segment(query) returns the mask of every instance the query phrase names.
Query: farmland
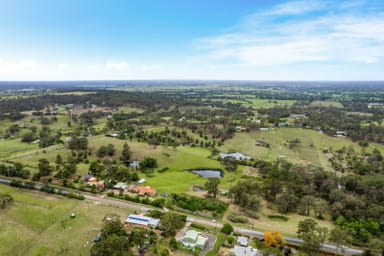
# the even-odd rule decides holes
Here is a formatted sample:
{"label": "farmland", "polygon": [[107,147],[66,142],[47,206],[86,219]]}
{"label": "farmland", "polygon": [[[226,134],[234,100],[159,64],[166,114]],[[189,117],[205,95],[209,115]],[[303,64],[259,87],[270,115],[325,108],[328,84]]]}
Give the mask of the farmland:
{"label": "farmland", "polygon": [[[99,231],[101,221],[106,214],[111,212],[118,213],[123,220],[130,213],[130,209],[122,209],[114,207],[82,201],[73,200],[45,194],[33,193],[0,185],[0,192],[9,194],[13,196],[16,204],[10,208],[1,212],[0,219],[0,239],[5,246],[0,246],[0,255],[67,255],[71,254],[82,255],[88,255],[92,241]],[[69,217],[72,212],[76,214],[76,218],[72,219]]]}
{"label": "farmland", "polygon": [[[89,93],[82,91],[78,93],[60,92],[44,96],[44,101],[35,94],[34,111],[26,107],[28,97],[13,98],[15,107],[23,110],[21,115],[9,116],[8,112],[1,118],[0,167],[2,175],[74,189],[95,193],[102,197],[108,196],[163,207],[224,223],[229,222],[240,227],[281,232],[286,235],[295,236],[298,224],[308,218],[316,218],[316,223],[331,230],[335,227],[337,216],[344,214],[346,226],[354,214],[346,210],[344,196],[367,204],[367,208],[372,207],[370,218],[377,220],[380,209],[375,197],[361,197],[347,185],[358,177],[365,187],[371,185],[370,174],[380,178],[384,151],[380,134],[382,121],[376,111],[367,111],[365,102],[357,105],[339,101],[332,97],[328,98],[329,92],[314,94],[301,94],[294,90],[244,88],[239,90],[213,87],[190,92],[180,88],[151,89],[145,92],[108,90]],[[22,234],[24,239],[17,249],[17,254],[34,255],[70,254],[77,250],[80,255],[87,255],[102,217],[110,211],[119,213],[122,218],[130,211],[74,200],[1,186],[1,192],[11,194],[17,203],[3,212],[1,237],[9,241]],[[208,180],[188,171],[193,169],[220,170],[222,177],[214,194],[210,193]],[[113,189],[115,185],[134,185],[153,188],[157,193],[141,195],[137,192]],[[354,245],[361,245],[365,242],[355,236]],[[87,181],[86,176],[91,176],[98,182],[92,184]],[[72,232],[76,233],[70,243],[65,243]],[[342,193],[340,198],[330,198],[330,194]],[[70,212],[76,212],[76,219],[68,219]],[[235,153],[232,157],[222,157],[222,153]],[[4,108],[11,111],[12,107],[0,101]],[[209,206],[224,204],[223,210]],[[11,254],[5,247],[0,254]],[[373,233],[374,239],[379,239],[380,233]],[[366,193],[376,193],[375,190],[362,190]],[[52,243],[43,243],[47,239],[52,239]],[[24,102],[22,106],[16,105],[19,101]],[[36,104],[42,108],[36,111]]]}

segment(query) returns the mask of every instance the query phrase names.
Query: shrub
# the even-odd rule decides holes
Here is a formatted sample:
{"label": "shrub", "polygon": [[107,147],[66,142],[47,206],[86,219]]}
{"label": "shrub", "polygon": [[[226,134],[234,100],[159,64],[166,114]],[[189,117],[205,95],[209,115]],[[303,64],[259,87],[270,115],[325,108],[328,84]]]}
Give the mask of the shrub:
{"label": "shrub", "polygon": [[235,223],[243,223],[243,224],[248,222],[247,218],[240,216],[239,216],[234,213],[231,213],[227,215],[227,219],[232,222]]}
{"label": "shrub", "polygon": [[193,223],[189,226],[191,227],[199,230],[203,230],[202,231],[207,229],[205,226],[197,223]]}
{"label": "shrub", "polygon": [[221,232],[227,234],[231,234],[233,231],[234,230],[231,224],[227,223],[225,223],[221,229]]}
{"label": "shrub", "polygon": [[228,205],[225,203],[215,199],[211,199],[201,198],[183,195],[173,194],[171,194],[171,198],[173,199],[173,203],[177,205],[179,207],[189,210],[193,212],[205,210],[214,212],[218,214],[221,214],[226,211]]}
{"label": "shrub", "polygon": [[268,215],[268,219],[272,220],[273,221],[280,221],[285,222],[289,220],[287,217],[280,215]]}

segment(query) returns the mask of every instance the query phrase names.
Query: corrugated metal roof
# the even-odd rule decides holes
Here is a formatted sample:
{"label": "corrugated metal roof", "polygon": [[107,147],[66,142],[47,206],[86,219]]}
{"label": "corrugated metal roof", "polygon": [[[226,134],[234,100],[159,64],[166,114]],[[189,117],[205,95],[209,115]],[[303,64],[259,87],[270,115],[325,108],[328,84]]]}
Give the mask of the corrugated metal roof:
{"label": "corrugated metal roof", "polygon": [[130,214],[132,215],[129,215],[125,222],[126,223],[143,225],[144,226],[148,226],[148,225],[152,226],[156,226],[158,225],[160,220],[158,219],[153,218],[145,216]]}

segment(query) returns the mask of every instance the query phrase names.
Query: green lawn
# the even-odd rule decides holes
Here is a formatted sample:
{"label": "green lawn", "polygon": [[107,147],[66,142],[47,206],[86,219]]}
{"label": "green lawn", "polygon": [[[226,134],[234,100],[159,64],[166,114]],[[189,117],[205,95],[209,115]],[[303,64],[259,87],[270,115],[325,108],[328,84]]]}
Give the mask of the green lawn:
{"label": "green lawn", "polygon": [[[132,211],[128,209],[124,209],[82,201],[53,196],[48,194],[37,193],[29,191],[19,190],[8,186],[0,185],[0,192],[11,194],[15,200],[15,204],[9,209],[0,211],[0,238],[1,244],[8,246],[0,246],[0,255],[88,255],[93,238],[98,234],[102,218],[108,213],[118,213],[123,220]],[[76,215],[76,219],[70,219],[69,216],[73,211]]]}
{"label": "green lawn", "polygon": [[20,139],[8,139],[4,140],[0,140],[0,158],[6,158],[11,156],[15,154],[29,151],[33,150],[38,149],[38,145],[36,144],[30,144],[21,142]]}
{"label": "green lawn", "polygon": [[297,101],[295,100],[279,100],[257,99],[253,99],[252,101],[251,99],[252,105],[253,107],[257,109],[258,108],[269,108],[282,106],[288,106],[292,105]]}
{"label": "green lawn", "polygon": [[230,99],[232,100],[224,100],[225,103],[229,102],[235,104],[239,103],[243,105],[245,107],[252,107],[256,109],[263,108],[268,108],[277,107],[281,106],[281,107],[293,105],[296,101],[297,100],[287,100],[259,99],[250,99],[238,100],[234,100]]}
{"label": "green lawn", "polygon": [[313,106],[331,107],[341,108],[345,108],[344,107],[341,102],[335,101],[314,101],[310,104]]}

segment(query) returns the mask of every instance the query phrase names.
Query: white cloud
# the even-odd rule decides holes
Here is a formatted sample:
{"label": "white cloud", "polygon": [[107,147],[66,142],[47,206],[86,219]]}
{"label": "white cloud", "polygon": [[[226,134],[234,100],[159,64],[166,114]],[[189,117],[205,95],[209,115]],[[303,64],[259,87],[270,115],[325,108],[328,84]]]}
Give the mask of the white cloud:
{"label": "white cloud", "polygon": [[124,61],[120,61],[119,63],[119,61],[115,62],[110,60],[108,60],[106,64],[107,69],[112,70],[119,70],[119,71],[127,69],[129,67],[128,63]]}
{"label": "white cloud", "polygon": [[142,65],[138,68],[142,71],[147,71],[151,69],[153,67],[146,65]]}
{"label": "white cloud", "polygon": [[29,58],[20,60],[4,59],[0,58],[0,69],[4,72],[8,72],[12,73],[17,72],[35,70],[37,67],[38,69],[38,63],[33,59]]}
{"label": "white cloud", "polygon": [[62,63],[60,64],[56,67],[60,70],[65,70],[69,68],[70,66],[70,65],[66,63]]}
{"label": "white cloud", "polygon": [[322,10],[326,2],[320,1],[296,1],[286,3],[249,15],[239,24],[233,27],[229,33],[198,39],[197,41],[199,51],[206,51],[206,56],[212,60],[219,61],[227,60],[236,65],[263,66],[269,66],[300,63],[333,63],[331,62],[372,64],[379,63],[384,59],[384,14],[367,15],[363,12],[357,12],[344,11],[345,6],[339,6],[334,3],[330,4],[335,12],[323,11],[319,14],[313,15],[309,18],[298,15],[291,18],[281,18],[282,15],[310,12],[316,10]]}
{"label": "white cloud", "polygon": [[238,47],[234,49],[225,49],[214,52],[215,55],[221,57],[232,57],[237,59],[246,64],[261,66],[277,65],[282,64],[287,64],[296,62],[315,61],[326,61],[330,59],[326,54],[327,48],[321,41],[313,41],[309,40],[307,41],[298,41],[272,45],[248,46]]}
{"label": "white cloud", "polygon": [[165,67],[162,65],[139,65],[138,68],[139,70],[144,72],[157,70],[162,69]]}
{"label": "white cloud", "polygon": [[34,59],[28,58],[29,59],[22,60],[15,63],[14,66],[17,69],[32,69],[37,67],[37,63]]}
{"label": "white cloud", "polygon": [[306,1],[296,1],[284,3],[278,5],[270,11],[269,11],[264,14],[271,15],[295,15],[300,14],[307,13],[324,9],[326,5],[326,1],[312,1],[308,0]]}

